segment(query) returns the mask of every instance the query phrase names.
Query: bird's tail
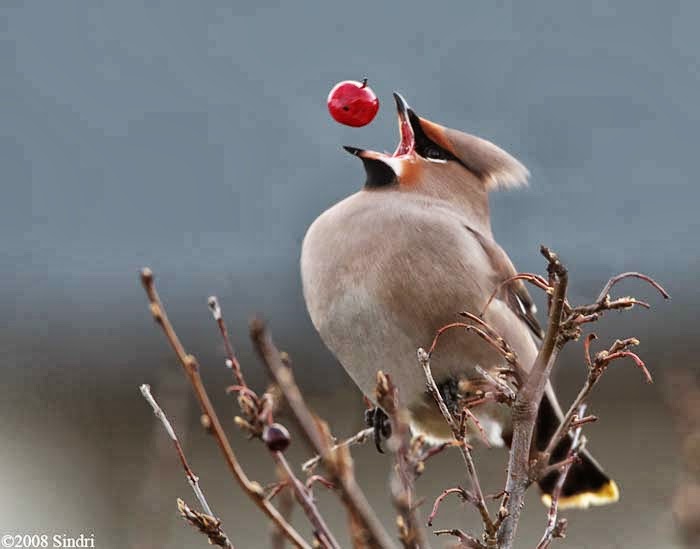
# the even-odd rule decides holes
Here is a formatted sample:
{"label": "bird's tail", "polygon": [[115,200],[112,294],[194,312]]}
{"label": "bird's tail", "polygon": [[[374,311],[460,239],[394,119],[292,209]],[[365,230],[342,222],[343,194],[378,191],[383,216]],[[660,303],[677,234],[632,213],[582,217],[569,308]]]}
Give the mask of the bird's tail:
{"label": "bird's tail", "polygon": [[[616,482],[608,477],[594,458],[585,450],[580,455],[580,460],[572,465],[567,476],[559,501],[559,508],[586,508],[592,505],[603,505],[616,502],[619,498],[619,491]],[[539,450],[544,450],[561,421],[562,415],[553,393],[550,389],[544,396],[538,414],[534,442]],[[546,505],[550,505],[552,492],[559,476],[557,472],[553,472],[539,481],[543,501]],[[565,437],[553,452],[551,463],[555,463],[566,458],[571,445],[571,437]]]}

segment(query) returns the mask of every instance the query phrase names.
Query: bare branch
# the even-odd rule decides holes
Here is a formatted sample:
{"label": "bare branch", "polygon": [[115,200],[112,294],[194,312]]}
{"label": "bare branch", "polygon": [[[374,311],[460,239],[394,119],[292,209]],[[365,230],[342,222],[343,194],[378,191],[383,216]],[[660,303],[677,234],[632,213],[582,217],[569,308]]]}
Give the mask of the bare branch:
{"label": "bare branch", "polygon": [[512,409],[513,433],[509,458],[507,481],[505,491],[508,495],[507,515],[501,525],[498,536],[499,542],[503,549],[508,549],[512,547],[520,515],[524,502],[525,492],[530,482],[530,452],[537,411],[558,352],[559,336],[568,283],[568,273],[556,254],[542,245],[541,251],[547,260],[550,284],[553,288],[550,304],[547,330],[538,354],[525,382],[519,390]]}
{"label": "bare branch", "polygon": [[[373,438],[374,432],[374,428],[370,427],[362,430],[350,437],[338,443],[331,447],[331,451],[334,451],[343,446],[347,447],[365,443],[369,438]],[[313,471],[321,461],[321,457],[318,455],[302,463],[302,471],[309,473]]]}
{"label": "bare branch", "polygon": [[652,278],[639,272],[625,272],[612,277],[606,284],[602,290],[596,301],[598,303],[605,301],[611,290],[617,283],[626,278],[637,278],[646,282],[656,289],[663,297],[665,299],[670,299],[670,296],[666,290],[657,282]]}
{"label": "bare branch", "polygon": [[168,318],[167,314],[156,290],[152,271],[145,267],[141,272],[141,281],[148,298],[151,313],[157,324],[161,327],[178,358],[192,387],[201,409],[209,424],[209,429],[216,441],[232,474],[244,491],[269,519],[275,523],[280,530],[284,532],[286,538],[298,548],[311,549],[309,545],[291,525],[284,519],[270,502],[266,500],[261,486],[256,482],[250,481],[242,468],[229,442],[200,377],[198,363],[194,356],[187,353]]}
{"label": "bare branch", "polygon": [[522,370],[515,354],[502,337],[497,334],[482,320],[471,313],[463,312],[459,314],[464,316],[482,325],[482,328],[474,325],[461,322],[454,322],[441,327],[437,332],[427,352],[428,356],[432,355],[442,335],[447,331],[457,328],[462,328],[477,335],[485,341],[504,357],[507,362],[513,366],[516,371]]}
{"label": "bare branch", "polygon": [[[558,503],[567,477],[570,469],[576,458],[582,449],[581,438],[582,427],[580,425],[575,431],[573,436],[570,450],[565,464],[562,469],[554,488],[552,494],[547,526],[544,534],[536,549],[547,549],[552,541],[553,537],[563,537],[563,533],[561,523],[557,520],[558,508]],[[577,415],[582,418],[585,413],[586,405],[582,403],[577,410]]]}
{"label": "bare branch", "polygon": [[469,418],[475,425],[481,436],[481,438],[485,445],[490,448],[491,446],[490,442],[484,429],[477,417],[472,413],[469,407],[462,408],[462,416],[460,422],[460,432],[466,432],[466,423]]}
{"label": "bare branch", "polygon": [[491,384],[498,392],[502,394],[509,403],[515,402],[516,393],[504,380],[499,377],[494,376],[489,372],[478,365],[475,365],[475,370]]}
{"label": "bare branch", "polygon": [[234,374],[238,386],[247,387],[240,364],[235,354],[223,316],[222,310],[216,296],[210,296],[208,299],[208,305],[217,324],[223,341],[227,358],[226,363],[227,367],[231,368]]}
{"label": "bare branch", "polygon": [[615,360],[631,355],[636,358],[635,363],[644,371],[647,381],[652,379],[645,365],[637,355],[627,350],[630,346],[636,346],[639,342],[635,337],[622,340],[616,340],[610,348],[597,354],[593,361],[590,356],[590,342],[598,337],[594,334],[589,334],[584,341],[584,356],[589,369],[586,381],[564,416],[543,453],[543,460],[547,462],[555,449],[573,427],[574,423],[578,426],[586,422],[593,421],[597,418],[586,421],[578,415],[578,410],[583,406],[591,392],[610,363]]}
{"label": "bare branch", "polygon": [[389,445],[395,460],[395,466],[390,482],[393,503],[398,512],[397,523],[400,539],[405,549],[426,549],[427,545],[414,500],[414,487],[415,479],[423,466],[422,453],[420,449],[422,442],[422,437],[416,444],[412,443],[411,434],[406,411],[400,408],[398,391],[389,376],[380,371],[377,374],[377,382],[375,392],[376,400],[391,421],[392,430]]}
{"label": "bare branch", "polygon": [[466,441],[458,423],[456,422],[444,401],[431,372],[429,356],[422,348],[419,348],[417,353],[419,362],[426,378],[427,388],[433,398],[438,406],[442,415],[452,431],[454,439],[458,442],[459,449],[467,468],[469,478],[475,497],[475,505],[479,511],[482,519],[487,537],[492,537],[495,533],[494,523],[485,502],[476,470],[471,453],[471,449]]}
{"label": "bare branch", "polygon": [[394,547],[394,543],[382,526],[356,482],[349,463],[340,463],[338,450],[332,451],[328,440],[319,430],[317,420],[308,408],[294,380],[291,369],[283,364],[279,352],[273,343],[264,323],[256,319],[251,322],[250,331],[252,340],[258,353],[287,401],[293,417],[305,439],[312,449],[321,456],[321,461],[331,477],[331,481],[338,486],[342,500],[351,514],[355,525],[360,527],[367,537],[368,547]]}
{"label": "bare branch", "polygon": [[456,494],[464,502],[474,502],[475,498],[474,496],[459,486],[454,488],[446,489],[435,499],[432,510],[428,518],[427,526],[432,526],[441,504],[444,499],[451,494]]}
{"label": "bare branch", "polygon": [[213,516],[193,510],[186,505],[183,500],[177,498],[177,504],[178,510],[183,518],[189,523],[207,536],[210,544],[226,548],[233,548],[225,534],[220,527],[220,521]]}
{"label": "bare branch", "polygon": [[275,461],[284,473],[292,487],[297,500],[299,504],[309,519],[314,529],[314,534],[321,547],[332,549],[340,549],[340,546],[322,517],[307,488],[298,478],[294,473],[282,452],[271,452]]}
{"label": "bare branch", "polygon": [[[278,490],[279,494],[278,500],[278,508],[281,515],[285,517],[286,520],[290,521],[294,506],[294,498],[290,490],[283,490],[281,489],[287,485],[282,472],[278,470],[278,474],[280,474],[280,481],[276,485],[283,487]],[[279,529],[272,524],[270,530],[270,541],[271,549],[285,549],[286,545],[284,536],[281,533]],[[268,496],[268,499],[270,499],[275,496]]]}
{"label": "bare branch", "polygon": [[[150,405],[156,417],[160,420],[168,435],[172,441],[188,481],[204,513],[216,521],[215,516],[208,503],[199,485],[199,480],[190,467],[188,463],[179,440],[167,417],[153,396],[150,389],[150,385],[146,384],[141,384],[140,389],[143,396]],[[219,523],[217,525],[215,538],[221,542],[220,546],[234,549],[228,538],[221,528]]]}
{"label": "bare branch", "polygon": [[505,280],[499,284],[488,299],[479,316],[483,317],[493,301],[506,286],[518,280],[524,280],[536,286],[549,294],[552,290],[551,286],[548,284],[546,279],[539,275],[530,273],[519,273]]}
{"label": "bare branch", "polygon": [[435,530],[433,533],[438,536],[443,535],[450,535],[456,537],[460,542],[460,547],[467,549],[486,549],[486,546],[469,534],[459,529],[445,529],[441,530]]}

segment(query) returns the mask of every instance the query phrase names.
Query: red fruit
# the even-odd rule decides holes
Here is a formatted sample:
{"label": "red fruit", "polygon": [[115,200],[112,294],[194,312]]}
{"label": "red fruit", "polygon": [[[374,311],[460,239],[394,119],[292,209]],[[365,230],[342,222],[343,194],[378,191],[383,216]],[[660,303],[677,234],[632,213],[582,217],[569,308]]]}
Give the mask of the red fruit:
{"label": "red fruit", "polygon": [[379,102],[375,93],[367,84],[366,78],[361,82],[347,80],[336,84],[329,93],[327,101],[329,111],[331,115],[337,122],[354,127],[365,126],[373,120],[379,110]]}

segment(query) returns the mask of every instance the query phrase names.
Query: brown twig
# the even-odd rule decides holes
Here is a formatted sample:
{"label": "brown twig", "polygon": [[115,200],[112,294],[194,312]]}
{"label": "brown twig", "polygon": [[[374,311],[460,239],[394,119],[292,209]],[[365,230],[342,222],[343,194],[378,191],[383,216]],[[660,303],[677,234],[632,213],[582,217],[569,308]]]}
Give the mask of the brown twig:
{"label": "brown twig", "polygon": [[[290,520],[294,507],[294,498],[291,491],[281,489],[288,485],[283,472],[278,469],[278,474],[281,480],[275,485],[281,487],[278,491],[279,495],[277,499],[277,505],[280,513],[286,520]],[[280,530],[271,523],[270,534],[271,549],[284,549],[286,546],[285,539]],[[272,499],[273,495],[268,495],[268,499]]]}
{"label": "brown twig", "polygon": [[306,488],[310,490],[314,484],[321,484],[326,488],[331,490],[335,489],[335,485],[324,477],[320,475],[313,475],[308,478],[304,484]]}
{"label": "brown twig", "polygon": [[538,355],[525,383],[518,392],[513,408],[513,435],[508,470],[506,492],[509,496],[507,515],[499,531],[499,541],[503,549],[508,549],[512,547],[525,491],[533,479],[533,471],[542,471],[556,446],[570,430],[578,407],[586,398],[602,373],[612,360],[627,357],[632,358],[650,383],[651,377],[643,362],[638,356],[627,349],[630,345],[639,343],[634,339],[618,341],[608,350],[597,354],[595,361],[591,361],[588,349],[594,336],[589,336],[584,343],[589,373],[587,381],[549,443],[547,449],[531,464],[530,459],[532,436],[538,407],[559,351],[564,344],[579,337],[582,324],[596,320],[607,310],[628,309],[636,305],[650,307],[647,303],[628,297],[611,300],[609,294],[614,285],[625,278],[636,277],[648,282],[667,299],[669,295],[656,281],[641,273],[624,273],[610,279],[594,304],[571,308],[566,299],[568,273],[555,254],[544,246],[540,249],[548,262],[548,284],[553,290],[548,292],[549,311],[547,331]]}
{"label": "brown twig", "polygon": [[530,273],[519,273],[505,280],[498,285],[489,298],[479,315],[482,319],[493,301],[506,286],[518,280],[524,280],[531,283],[541,289],[548,293],[551,293],[552,289],[551,287],[543,277],[539,275]]}
{"label": "brown twig", "polygon": [[241,466],[230,444],[204,386],[199,373],[199,367],[195,357],[187,353],[169,320],[155,287],[153,274],[150,269],[144,268],[141,272],[141,281],[148,298],[151,313],[155,321],[162,329],[168,341],[175,352],[181,364],[197,398],[202,412],[209,422],[209,428],[219,447],[232,474],[243,490],[260,509],[284,534],[286,538],[298,548],[311,549],[311,547],[291,525],[282,517],[278,511],[264,496],[264,491],[258,483],[250,480]]}
{"label": "brown twig", "polygon": [[391,423],[391,437],[388,445],[394,457],[395,463],[394,470],[390,480],[390,485],[393,503],[398,513],[397,522],[399,537],[405,549],[420,549],[428,547],[418,516],[418,511],[414,501],[414,488],[415,480],[423,466],[424,457],[419,449],[422,445],[422,438],[418,439],[416,444],[412,443],[407,411],[400,408],[398,391],[389,376],[380,371],[377,374],[377,382],[375,392],[376,402],[387,415]]}
{"label": "brown twig", "polygon": [[641,273],[633,272],[627,272],[612,277],[606,284],[596,300],[593,304],[584,305],[573,308],[567,306],[568,317],[562,330],[569,333],[569,338],[575,339],[580,332],[580,325],[597,320],[605,312],[611,310],[623,310],[630,309],[636,305],[649,309],[650,304],[632,297],[624,297],[611,300],[609,291],[619,282],[627,278],[638,278],[648,283],[660,293],[664,299],[670,299],[668,292],[654,279]]}
{"label": "brown twig", "polygon": [[284,473],[290,484],[294,492],[297,501],[305,513],[314,529],[314,535],[321,547],[331,549],[340,549],[340,546],[322,517],[307,488],[296,476],[282,452],[272,452],[273,458]]}
{"label": "brown twig", "polygon": [[228,332],[223,316],[222,310],[216,296],[210,296],[208,299],[208,305],[220,332],[224,346],[227,358],[226,363],[227,367],[231,368],[233,372],[238,386],[247,388],[248,387],[243,375],[241,366],[235,354]]}
{"label": "brown twig", "polygon": [[[226,365],[233,370],[238,385],[233,387],[239,392],[238,401],[242,411],[247,419],[239,418],[238,423],[246,429],[251,435],[263,439],[271,453],[273,459],[284,475],[286,482],[291,488],[297,500],[312,526],[317,543],[324,549],[339,549],[340,546],[322,516],[305,485],[297,477],[283,454],[284,449],[275,447],[275,440],[265,440],[265,433],[271,433],[273,403],[270,393],[265,393],[260,397],[248,387],[243,376],[242,369],[231,343],[218,299],[214,295],[208,298],[208,305],[217,324],[223,341],[227,358]],[[279,443],[289,444],[289,435],[284,425],[274,424],[275,429]],[[281,436],[285,440],[279,440]]]}
{"label": "brown twig", "polygon": [[221,524],[218,519],[208,514],[199,512],[188,507],[183,500],[177,498],[177,504],[178,510],[183,518],[194,527],[207,536],[210,544],[226,548],[232,547],[228,538],[225,533],[221,530]]}
{"label": "brown twig", "polygon": [[464,489],[458,486],[454,488],[446,489],[435,499],[432,510],[428,518],[427,526],[432,526],[441,504],[444,499],[451,494],[456,494],[464,502],[475,502],[475,497]]}
{"label": "brown twig", "polygon": [[646,282],[656,289],[661,294],[664,299],[670,299],[670,294],[656,281],[647,275],[636,272],[625,272],[612,277],[606,284],[602,290],[596,301],[598,304],[604,302],[609,294],[613,286],[622,280],[628,278],[637,278]]}
{"label": "brown twig", "polygon": [[430,346],[426,354],[430,357],[433,353],[442,335],[447,331],[457,328],[462,328],[477,335],[485,341],[501,354],[507,362],[513,366],[516,371],[520,370],[516,355],[510,348],[502,337],[497,334],[482,320],[470,313],[463,311],[460,315],[467,317],[487,327],[487,329],[483,329],[475,325],[462,322],[456,322],[450,323],[438,329]]}
{"label": "brown twig", "polygon": [[[216,521],[215,516],[209,505],[199,484],[199,480],[192,470],[186,458],[180,442],[174,430],[167,417],[151,393],[150,385],[146,384],[141,384],[140,390],[144,398],[150,405],[155,415],[161,422],[173,444],[188,481],[204,513]],[[233,546],[228,537],[223,531],[218,523],[213,536],[208,539],[216,539],[219,543],[214,544],[233,549]]]}
{"label": "brown twig", "polygon": [[503,398],[505,398],[506,402],[510,404],[515,401],[516,396],[516,392],[507,384],[505,380],[493,375],[488,371],[477,365],[475,365],[475,370],[491,384]]}
{"label": "brown twig", "polygon": [[339,450],[332,451],[328,439],[323,436],[318,427],[318,422],[307,406],[294,380],[291,369],[283,364],[279,352],[273,343],[264,323],[256,319],[251,322],[250,330],[251,338],[258,353],[287,401],[293,417],[306,441],[314,451],[321,456],[321,461],[331,477],[331,481],[337,486],[343,502],[350,512],[353,525],[359,527],[366,537],[367,547],[394,547],[394,543],[384,529],[356,482],[348,463],[338,463]]}
{"label": "brown twig", "polygon": [[[565,526],[557,519],[558,511],[558,503],[567,477],[571,467],[582,448],[581,437],[582,428],[580,425],[576,429],[572,438],[571,446],[567,458],[566,463],[562,468],[552,493],[550,506],[548,514],[548,520],[546,529],[536,549],[547,549],[554,537],[563,537]],[[586,405],[582,403],[577,409],[577,415],[582,418],[585,413]]]}
{"label": "brown twig", "polygon": [[487,538],[491,538],[495,535],[496,531],[482,492],[475,465],[471,454],[471,450],[464,437],[459,425],[455,420],[444,401],[431,372],[429,354],[425,352],[422,348],[419,348],[417,353],[419,362],[423,370],[426,380],[427,389],[437,404],[442,415],[452,431],[454,439],[458,442],[459,449],[467,468],[469,478],[474,495],[474,503],[480,513],[484,527],[484,531]]}
{"label": "brown twig", "polygon": [[623,340],[618,340],[606,351],[602,351],[592,360],[590,356],[590,342],[598,337],[591,332],[584,341],[584,354],[588,369],[588,374],[583,386],[567,411],[548,444],[542,455],[545,463],[549,461],[549,457],[571,429],[575,421],[579,426],[584,423],[578,411],[585,402],[593,389],[608,366],[612,361],[632,355],[636,365],[642,369],[646,379],[650,382],[651,376],[640,358],[635,354],[626,350],[631,346],[637,346],[639,342],[636,338],[630,338]]}
{"label": "brown twig", "polygon": [[508,495],[507,514],[501,525],[498,535],[499,544],[502,549],[510,549],[513,545],[515,534],[524,502],[525,492],[530,483],[530,452],[537,411],[558,352],[559,335],[568,282],[568,273],[556,254],[542,245],[541,251],[547,260],[550,283],[553,289],[550,301],[549,319],[545,336],[535,362],[517,396],[512,408],[513,434],[509,457],[507,481],[505,491]]}
{"label": "brown twig", "polygon": [[450,535],[456,537],[460,542],[460,547],[467,549],[486,549],[486,546],[475,538],[467,533],[459,529],[443,529],[432,531],[436,536],[445,535]]}
{"label": "brown twig", "polygon": [[[343,446],[347,446],[347,447],[359,444],[362,444],[374,436],[374,428],[370,427],[371,428],[365,428],[354,435],[332,446],[330,451],[334,451]],[[302,464],[302,471],[309,473],[313,471],[321,461],[321,457],[317,455]]]}
{"label": "brown twig", "polygon": [[466,428],[467,420],[471,419],[480,434],[481,438],[485,445],[490,448],[491,444],[486,433],[486,432],[477,417],[473,414],[469,408],[465,406],[462,409],[462,415],[460,421],[460,432],[466,432]]}

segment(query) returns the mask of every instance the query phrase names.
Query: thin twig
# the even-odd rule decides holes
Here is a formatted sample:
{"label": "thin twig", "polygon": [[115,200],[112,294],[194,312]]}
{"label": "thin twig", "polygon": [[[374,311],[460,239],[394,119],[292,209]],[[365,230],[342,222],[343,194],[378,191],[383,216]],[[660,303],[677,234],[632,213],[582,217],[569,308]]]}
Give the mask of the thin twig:
{"label": "thin twig", "polygon": [[306,514],[314,529],[314,534],[321,547],[332,549],[340,549],[340,546],[325,522],[305,485],[296,476],[282,452],[272,452],[273,458],[278,465],[282,470],[290,483],[296,497],[297,501]]}
{"label": "thin twig", "polygon": [[199,485],[198,478],[191,469],[185,457],[183,449],[175,432],[167,417],[156,401],[152,394],[150,385],[146,384],[141,384],[140,389],[143,396],[152,408],[154,414],[161,422],[166,432],[172,441],[188,481],[191,486],[200,505],[205,513],[211,516],[215,516],[208,503]]}
{"label": "thin twig", "polygon": [[331,451],[331,446],[319,430],[317,420],[307,406],[294,380],[291,369],[283,364],[279,352],[273,343],[264,323],[259,320],[252,320],[250,328],[251,338],[258,353],[287,401],[293,417],[306,441],[316,453],[320,454],[322,463],[331,476],[331,481],[338,486],[341,498],[353,518],[355,525],[361,527],[367,537],[368,547],[394,547],[395,545],[374,512],[357,484],[351,469],[347,464],[339,464],[336,458],[338,451]]}
{"label": "thin twig", "polygon": [[652,278],[644,274],[636,272],[625,272],[612,277],[606,284],[602,290],[596,301],[598,303],[604,302],[609,294],[613,286],[622,280],[628,278],[637,278],[646,282],[656,289],[665,299],[670,299],[670,296],[666,290],[657,282]]}
{"label": "thin twig", "polygon": [[508,285],[518,280],[524,280],[531,283],[549,294],[552,290],[552,289],[544,278],[539,275],[531,273],[519,273],[501,282],[492,293],[482,310],[479,316],[483,317],[493,301],[502,290]]}
{"label": "thin twig", "polygon": [[220,332],[223,342],[227,358],[226,363],[227,367],[231,368],[234,374],[238,386],[247,387],[240,364],[235,354],[223,316],[222,310],[216,296],[210,296],[208,299],[208,305],[216,322]]}
{"label": "thin twig", "polygon": [[156,290],[152,271],[145,267],[141,272],[141,281],[148,298],[151,313],[155,321],[162,329],[168,341],[175,352],[181,364],[197,398],[202,412],[209,423],[209,428],[219,447],[232,474],[244,491],[269,519],[275,523],[289,541],[299,548],[304,549],[312,548],[284,518],[272,504],[265,499],[262,487],[256,482],[250,480],[241,466],[232,448],[200,377],[198,364],[195,357],[187,353],[168,318],[164,307]]}
{"label": "thin twig", "polygon": [[549,319],[544,339],[539,352],[523,386],[519,389],[515,402],[512,407],[513,435],[509,457],[507,481],[505,491],[508,495],[507,514],[499,529],[498,538],[501,549],[510,549],[513,545],[515,534],[524,502],[525,492],[530,483],[530,452],[537,411],[558,352],[558,342],[568,283],[568,273],[555,254],[542,245],[541,251],[547,260],[549,277],[553,290],[550,301]]}
{"label": "thin twig", "polygon": [[456,537],[460,542],[460,547],[471,549],[486,549],[486,546],[469,534],[459,529],[444,529],[432,531],[436,536],[445,535],[450,535]]}
{"label": "thin twig", "polygon": [[[370,427],[362,430],[350,437],[332,446],[330,451],[334,451],[341,447],[362,444],[374,436],[374,428]],[[308,460],[302,464],[302,471],[309,473],[313,471],[321,461],[321,457],[317,454],[316,456]]]}
{"label": "thin twig", "polygon": [[481,438],[484,443],[486,447],[490,448],[491,444],[489,440],[485,430],[478,419],[468,407],[464,407],[462,410],[463,418],[464,418],[463,422],[466,428],[467,419],[471,419],[481,436]]}
{"label": "thin twig", "polygon": [[578,410],[586,401],[591,392],[600,379],[604,371],[612,361],[632,355],[636,365],[642,370],[647,380],[651,382],[651,376],[642,361],[636,354],[626,350],[626,349],[639,343],[638,339],[632,338],[616,341],[609,349],[598,354],[593,361],[590,356],[590,342],[595,339],[597,335],[590,333],[584,341],[584,355],[589,371],[583,386],[570,406],[542,454],[546,462],[561,442],[572,428],[574,421],[579,425],[583,424],[583,418],[579,415]]}
{"label": "thin twig", "polygon": [[478,365],[475,365],[475,370],[492,385],[511,403],[516,399],[516,392],[502,379],[493,375],[489,372]]}
{"label": "thin twig", "polygon": [[[452,322],[438,329],[430,346],[427,352],[428,356],[432,355],[441,337],[446,331],[458,328],[462,328],[477,335],[485,341],[503,356],[506,361],[513,366],[517,372],[521,369],[515,354],[506,343],[504,339],[494,332],[490,327],[486,330],[474,325],[461,322]],[[462,312],[460,314],[485,325],[482,320],[468,312]]]}
{"label": "thin twig", "polygon": [[428,522],[427,523],[429,527],[433,525],[433,522],[439,510],[440,505],[445,498],[451,494],[456,494],[464,502],[474,502],[474,496],[459,486],[454,488],[446,489],[435,499],[432,510],[428,518]]}
{"label": "thin twig", "polygon": [[221,524],[218,519],[210,515],[192,509],[184,503],[184,501],[178,498],[177,501],[177,507],[180,514],[185,520],[201,532],[206,535],[210,544],[226,548],[232,549],[229,539],[221,529]]}
{"label": "thin twig", "polygon": [[414,500],[414,484],[420,468],[424,466],[420,449],[423,443],[422,437],[412,443],[407,411],[400,408],[398,391],[392,381],[390,376],[380,371],[376,373],[377,381],[375,392],[376,402],[387,415],[391,423],[391,437],[388,445],[394,457],[395,465],[390,481],[392,501],[398,513],[397,522],[399,537],[405,549],[429,549],[418,515],[418,510]]}
{"label": "thin twig", "polygon": [[429,354],[423,349],[419,348],[417,353],[419,362],[425,375],[427,388],[433,398],[438,406],[441,413],[448,424],[453,434],[454,439],[458,442],[459,449],[467,468],[469,478],[475,498],[474,503],[480,513],[484,526],[485,532],[489,538],[495,534],[494,524],[485,501],[469,446],[460,430],[460,426],[455,420],[444,401],[442,396],[432,375],[430,364]]}
{"label": "thin twig", "polygon": [[[266,392],[260,399],[247,385],[242,373],[242,369],[233,349],[224,320],[222,310],[218,300],[214,295],[208,298],[208,305],[217,324],[223,341],[227,357],[226,365],[233,370],[240,393],[238,400],[242,410],[248,417],[250,426],[249,430],[252,435],[264,436],[265,428],[272,423],[272,402],[270,394]],[[286,482],[291,487],[298,502],[313,527],[315,537],[321,548],[328,549],[340,549],[339,545],[333,534],[325,522],[310,493],[291,468],[282,451],[267,444],[274,461],[285,476]],[[277,426],[279,430],[284,426]],[[263,430],[260,434],[260,426]]]}
{"label": "thin twig", "polygon": [[[161,422],[166,432],[172,441],[188,481],[201,507],[205,514],[211,517],[215,517],[199,484],[199,480],[192,470],[186,458],[180,442],[174,430],[167,417],[151,393],[150,385],[146,384],[141,384],[140,389],[143,396],[150,405],[155,415]],[[219,537],[224,544],[222,547],[228,547],[234,549],[227,535],[219,528]]]}
{"label": "thin twig", "polygon": [[[557,533],[559,537],[563,537],[561,523],[557,520],[559,500],[570,469],[581,449],[581,436],[582,428],[580,425],[575,431],[572,440],[567,462],[563,467],[553,490],[549,509],[547,526],[545,532],[536,549],[547,549]],[[582,403],[577,409],[577,415],[582,418],[585,413],[586,405]]]}
{"label": "thin twig", "polygon": [[310,490],[312,489],[313,485],[317,483],[322,485],[326,488],[331,490],[335,489],[335,485],[324,477],[320,475],[313,475],[308,478],[304,484],[307,489]]}
{"label": "thin twig", "polygon": [[[280,514],[287,520],[290,520],[294,507],[294,498],[290,490],[284,490],[280,488],[277,503]],[[284,536],[279,529],[272,524],[270,530],[270,535],[271,549],[284,549],[286,545]],[[280,475],[280,481],[276,484],[282,488],[287,485],[284,477],[284,473],[278,470],[278,474]],[[269,500],[274,496],[268,496]]]}

